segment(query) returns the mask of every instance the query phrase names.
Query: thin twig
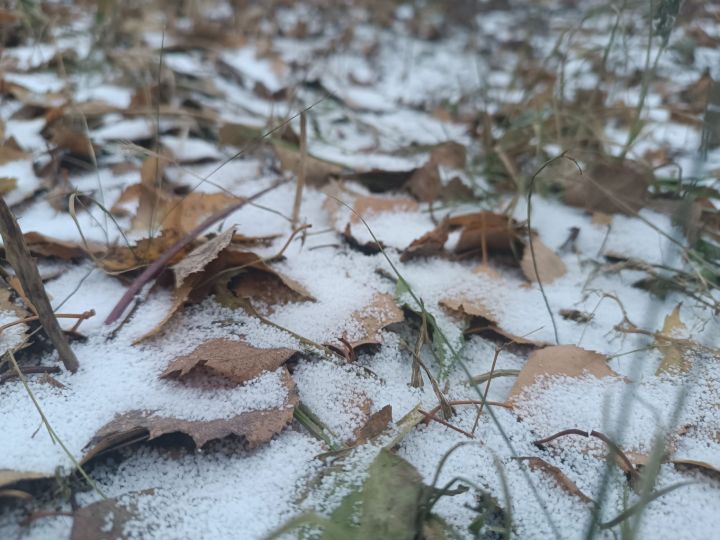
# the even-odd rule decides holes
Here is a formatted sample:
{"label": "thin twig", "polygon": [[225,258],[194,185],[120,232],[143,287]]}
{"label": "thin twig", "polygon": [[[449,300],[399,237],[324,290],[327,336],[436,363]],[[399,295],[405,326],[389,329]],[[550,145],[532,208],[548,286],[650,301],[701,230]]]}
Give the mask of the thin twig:
{"label": "thin twig", "polygon": [[[95,311],[93,309],[77,314],[55,314],[55,318],[73,318],[78,320],[72,331],[76,330],[80,322],[90,318],[95,315]],[[34,321],[39,320],[39,316],[35,315],[21,319],[15,320],[0,326],[0,333],[14,326]]]}
{"label": "thin twig", "polygon": [[425,415],[429,422],[431,420],[441,424],[462,434],[471,439],[474,439],[474,435],[462,429],[455,426],[449,422],[445,420],[439,418],[429,413],[419,409],[418,412]]}
{"label": "thin twig", "polygon": [[[19,368],[21,373],[25,375],[32,374],[40,374],[44,373],[49,374],[55,374],[60,373],[61,369],[57,366],[26,366]],[[19,376],[17,371],[12,371],[0,375],[0,384]]]}

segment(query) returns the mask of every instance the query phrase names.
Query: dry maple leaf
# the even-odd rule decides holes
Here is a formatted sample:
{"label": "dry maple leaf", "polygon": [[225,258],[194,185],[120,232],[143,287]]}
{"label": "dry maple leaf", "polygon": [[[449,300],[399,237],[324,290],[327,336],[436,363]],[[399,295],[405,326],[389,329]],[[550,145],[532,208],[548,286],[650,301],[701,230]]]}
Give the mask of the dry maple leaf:
{"label": "dry maple leaf", "polygon": [[608,367],[606,357],[598,353],[586,350],[573,345],[560,345],[547,347],[532,352],[510,391],[508,400],[513,401],[519,398],[524,391],[532,386],[543,377],[552,376],[579,377],[590,375],[597,378],[610,377],[621,378],[618,374]]}
{"label": "dry maple leaf", "polygon": [[161,377],[182,379],[195,370],[202,369],[208,370],[236,383],[243,383],[253,379],[266,371],[274,371],[286,363],[288,359],[294,355],[296,351],[286,348],[256,348],[242,341],[233,341],[225,339],[215,339],[203,343],[190,353],[174,359],[162,373]]}
{"label": "dry maple leaf", "polygon": [[293,420],[294,409],[300,403],[296,386],[286,368],[281,368],[283,372],[283,383],[287,391],[286,405],[275,409],[251,411],[244,412],[229,418],[223,418],[211,420],[186,420],[161,416],[143,411],[131,411],[116,417],[97,432],[88,445],[89,449],[81,462],[86,463],[100,453],[135,442],[145,440],[152,440],[171,433],[182,433],[188,435],[199,449],[209,441],[224,438],[230,435],[235,435],[242,438],[250,449],[267,442]]}

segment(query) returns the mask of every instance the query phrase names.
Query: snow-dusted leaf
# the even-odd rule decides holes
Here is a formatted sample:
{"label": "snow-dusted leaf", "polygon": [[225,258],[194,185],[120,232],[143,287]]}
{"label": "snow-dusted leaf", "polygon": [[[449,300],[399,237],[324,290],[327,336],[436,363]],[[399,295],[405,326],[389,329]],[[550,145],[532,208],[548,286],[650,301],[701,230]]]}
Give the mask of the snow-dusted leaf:
{"label": "snow-dusted leaf", "polygon": [[153,490],[148,490],[141,493],[127,493],[118,498],[106,498],[77,509],[73,514],[73,524],[69,540],[123,540],[130,537],[125,528],[126,523],[138,517],[138,511],[132,499],[139,494],[151,494]]}
{"label": "snow-dusted leaf", "polygon": [[539,347],[546,345],[546,343],[541,341],[533,340],[528,337],[518,336],[502,328],[497,324],[495,315],[477,298],[469,298],[462,296],[454,296],[452,297],[443,298],[439,301],[440,305],[454,312],[463,314],[469,317],[468,327],[465,331],[466,334],[477,334],[482,336],[500,338],[507,341],[523,345],[528,345]]}
{"label": "snow-dusted leaf", "polygon": [[661,332],[656,337],[656,345],[662,355],[662,360],[657,369],[657,374],[673,372],[684,372],[688,370],[690,366],[683,353],[683,348],[671,340],[662,338],[677,338],[679,333],[684,333],[686,326],[682,321],[680,317],[680,311],[682,304],[678,303],[675,307],[665,318]]}
{"label": "snow-dusted leaf", "polygon": [[[536,282],[539,274],[540,279],[543,284],[547,284],[552,282],[566,274],[567,269],[561,258],[552,250],[537,238],[532,239],[532,250],[529,244],[525,246],[522,259],[520,264],[522,272],[529,281]],[[534,262],[533,259],[533,251],[534,253]]]}
{"label": "snow-dusted leaf", "polygon": [[242,341],[236,341],[224,339],[214,339],[204,343],[188,354],[178,357],[170,363],[161,376],[165,378],[177,378],[182,379],[193,371],[205,369],[237,383],[243,383],[253,379],[265,371],[273,371],[282,366],[296,351],[285,348],[274,348],[268,349],[256,348]]}
{"label": "snow-dusted leaf", "polygon": [[286,368],[283,368],[283,383],[287,392],[285,405],[275,409],[247,411],[228,418],[221,418],[209,420],[187,420],[158,415],[144,411],[131,411],[118,416],[98,431],[88,445],[88,449],[83,459],[83,464],[100,453],[134,442],[145,440],[152,440],[167,434],[181,433],[190,437],[199,449],[209,441],[234,435],[242,438],[250,449],[267,442],[292,421],[294,409],[299,402],[296,387]]}
{"label": "snow-dusted leaf", "polygon": [[[322,160],[307,154],[305,161],[305,165],[306,181],[308,185],[320,186],[325,184],[332,178],[339,177],[343,172],[343,167],[331,162]],[[275,139],[273,142],[273,146],[283,169],[296,175],[299,173],[301,164],[301,155],[298,147],[281,140]]]}
{"label": "snow-dusted leaf", "polygon": [[222,250],[229,246],[232,240],[234,232],[234,227],[230,227],[225,231],[212,239],[198,246],[189,253],[178,263],[172,267],[175,275],[176,287],[181,287],[188,276],[201,271],[212,261],[216,259]]}
{"label": "snow-dusted leaf", "polygon": [[608,367],[606,357],[598,353],[586,350],[573,345],[561,345],[547,347],[531,352],[525,365],[521,370],[509,394],[509,400],[517,400],[524,391],[538,382],[541,378],[554,376],[573,377],[593,376],[597,378],[610,377],[620,378],[618,374]]}
{"label": "snow-dusted leaf", "polygon": [[358,322],[362,330],[363,335],[350,341],[353,347],[371,344],[378,344],[382,342],[381,335],[381,330],[389,325],[403,321],[404,317],[403,311],[398,307],[392,295],[383,293],[376,293],[369,304],[360,310],[353,313],[351,317]]}

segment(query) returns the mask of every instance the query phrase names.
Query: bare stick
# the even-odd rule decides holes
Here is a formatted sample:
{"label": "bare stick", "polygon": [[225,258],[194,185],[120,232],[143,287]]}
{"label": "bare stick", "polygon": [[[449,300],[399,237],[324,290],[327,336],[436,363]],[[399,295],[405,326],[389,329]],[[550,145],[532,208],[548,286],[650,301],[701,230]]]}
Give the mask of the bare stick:
{"label": "bare stick", "polygon": [[[25,375],[32,374],[56,374],[61,371],[59,367],[55,366],[28,366],[20,368],[20,373]],[[0,384],[19,376],[17,371],[10,371],[1,375],[0,376]]]}
{"label": "bare stick", "polygon": [[250,202],[257,199],[286,182],[286,180],[282,180],[228,207],[209,217],[164,252],[161,256],[145,269],[143,273],[135,279],[122,297],[105,320],[105,324],[110,324],[117,320],[145,284],[162,272],[170,260],[190,243],[206,229],[230,215]]}
{"label": "bare stick", "polygon": [[292,217],[292,223],[293,227],[296,227],[298,222],[301,204],[302,193],[304,188],[306,177],[307,151],[307,139],[306,114],[304,110],[300,115],[300,164],[296,182],[296,189]]}
{"label": "bare stick", "polygon": [[20,281],[25,292],[36,309],[42,327],[56,349],[66,369],[71,372],[76,372],[79,366],[77,359],[64,335],[54,314],[36,265],[27,247],[21,230],[13,214],[3,198],[0,198],[0,233],[4,243],[7,260],[14,269]]}

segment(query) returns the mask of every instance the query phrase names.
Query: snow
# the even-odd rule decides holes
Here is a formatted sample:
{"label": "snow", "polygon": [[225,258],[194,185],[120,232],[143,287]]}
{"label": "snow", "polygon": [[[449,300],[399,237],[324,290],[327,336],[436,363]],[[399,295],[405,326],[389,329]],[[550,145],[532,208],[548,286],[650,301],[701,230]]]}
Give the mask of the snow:
{"label": "snow", "polygon": [[[417,322],[382,330],[382,345],[360,350],[354,364],[325,354],[316,347],[364,337],[355,313],[369,310],[377,293],[394,294],[394,266],[421,300],[458,355],[456,366],[439,366],[428,346],[420,354],[449,400],[477,400],[487,386],[471,387],[466,377],[491,371],[497,344],[463,332],[462,322],[438,303],[458,296],[479,301],[506,332],[554,344],[556,324],[560,342],[604,354],[620,379],[556,376],[541,378],[510,409],[494,406],[477,420],[477,407],[458,405],[451,424],[475,435],[473,440],[436,422],[421,423],[403,437],[396,449],[430,484],[443,457],[458,444],[439,475],[439,486],[459,476],[489,491],[503,507],[505,482],[517,538],[582,538],[592,507],[566,491],[546,472],[529,468],[518,456],[537,456],[562,470],[587,496],[598,499],[602,476],[609,476],[601,518],[609,521],[638,499],[617,467],[604,461],[605,445],[595,438],[565,435],[539,449],[532,442],[569,428],[602,431],[628,452],[648,455],[658,434],[669,433],[671,459],[697,460],[719,469],[720,320],[705,304],[674,290],[662,299],[632,285],[647,275],[635,269],[606,266],[605,255],[630,257],[651,265],[689,269],[677,244],[685,245],[683,233],[667,215],[645,208],[635,216],[614,215],[610,226],[597,224],[589,213],[563,204],[551,194],[534,194],[531,223],[543,243],[560,255],[568,273],[541,288],[504,262],[490,261],[492,272],[478,271],[479,258],[457,260],[451,255],[400,262],[400,251],[434,227],[433,218],[508,207],[513,194],[409,212],[367,212],[368,228],[353,220],[351,233],[361,244],[373,240],[370,231],[386,246],[386,254],[367,255],[349,248],[340,235],[352,215],[345,208],[330,216],[324,186],[305,186],[299,221],[312,227],[292,241],[272,268],[302,285],[314,298],[273,307],[267,324],[243,311],[221,306],[213,296],[180,310],[155,338],[135,343],[166,316],[173,300],[169,288],[145,286],[125,324],[102,323],[128,287],[127,279],[105,273],[93,262],[39,261],[52,305],[61,313],[96,312],[77,329],[86,339],[71,343],[81,369],[52,375],[63,387],[43,383],[37,374],[27,378],[44,414],[74,458],[82,459],[94,434],[119,414],[136,411],[194,421],[229,419],[244,412],[285,408],[288,398],[282,368],[242,385],[195,386],[159,377],[171,361],[213,338],[241,339],[258,348],[287,347],[300,351],[289,366],[302,403],[325,424],[337,443],[349,442],[371,414],[390,404],[393,418],[388,434],[337,457],[332,473],[318,456],[330,450],[295,421],[267,444],[251,450],[232,437],[194,450],[137,445],[92,463],[88,470],[102,491],[136,513],[123,529],[126,538],[261,538],[306,510],[329,515],[353,487],[360,485],[381,445],[397,432],[397,421],[417,407],[429,412],[438,402],[427,376],[421,388],[410,386]],[[528,98],[513,69],[531,61],[514,49],[524,12],[489,10],[477,18],[478,32],[456,29],[434,40],[422,39],[408,29],[421,8],[406,3],[397,8],[392,29],[376,26],[367,12],[347,9],[348,22],[358,23],[344,45],[338,45],[343,28],[326,25],[310,7],[297,3],[260,22],[254,32],[283,31],[270,45],[247,34],[233,46],[185,47],[182,38],[154,30],[141,31],[154,66],[162,42],[165,66],[179,75],[170,104],[182,113],[182,97],[211,115],[161,115],[160,143],[171,152],[164,181],[178,190],[250,196],[290,173],[278,170],[268,147],[220,148],[214,139],[218,123],[231,120],[268,131],[315,102],[308,115],[309,154],[360,171],[408,172],[426,163],[432,145],[451,140],[466,145],[471,168],[461,173],[464,183],[489,189],[498,180],[485,170],[480,137],[483,111],[499,112]],[[90,137],[101,147],[99,170],[66,169],[68,185],[111,208],[126,186],[139,182],[140,156],[123,141],[147,141],[155,136],[155,117],[125,113],[138,80],[124,78],[110,60],[98,83],[69,64],[67,78],[44,66],[72,42],[86,55],[93,21],[78,14],[72,29],[79,37],[3,50],[3,78],[40,95],[75,88],[74,101],[101,100],[119,111],[90,119]],[[24,230],[79,244],[79,228],[87,240],[110,245],[123,240],[118,228],[95,204],[72,217],[49,206],[37,164],[46,163],[45,118],[13,117],[23,108],[9,97],[0,104],[5,138],[13,137],[36,158],[0,164],[0,177],[17,178],[19,187],[4,195]],[[648,503],[638,538],[703,538],[720,526],[720,489],[708,475],[662,463],[655,489],[686,481],[694,482]],[[68,474],[73,462],[47,434],[31,398],[17,378],[0,383],[0,470]],[[717,150],[699,165],[700,128],[674,120],[669,102],[655,89],[647,95],[646,125],[630,155],[667,148],[686,176],[703,173],[720,163]],[[227,217],[208,232],[218,233],[234,226],[241,235],[274,238],[251,249],[263,258],[276,256],[290,236],[295,184],[289,181]],[[589,18],[564,59],[565,97],[600,85],[617,101],[633,108],[642,91],[599,79],[587,48],[604,48],[613,16]],[[624,315],[648,333],[662,331],[664,318],[677,307],[687,330],[676,335],[707,347],[692,356],[688,373],[655,375],[664,355],[652,336],[619,331]],[[26,513],[19,505],[0,507],[0,536],[42,540],[69,537],[73,519],[59,514],[19,525]],[[664,55],[658,73],[673,94],[697,79],[704,66],[720,66],[715,49],[696,47],[694,64],[681,65]],[[607,68],[625,77],[644,64],[646,36],[634,35],[610,51]],[[475,493],[442,498],[433,509],[466,538],[474,513]],[[573,22],[559,9],[544,30],[527,37],[542,59]],[[498,352],[496,369],[522,370],[529,351],[512,345]],[[619,155],[630,127],[613,123],[602,127],[609,148]],[[492,378],[487,399],[504,403],[517,377]],[[16,346],[23,337],[19,325],[0,334],[0,351]],[[209,82],[213,95],[182,88],[187,76]],[[562,308],[593,314],[585,325],[558,316]],[[36,501],[37,509],[73,511],[65,500]],[[535,134],[534,145],[555,156],[565,149]],[[253,91],[257,82],[273,93],[289,87],[289,95],[274,101]],[[575,252],[559,251],[573,226],[579,229]],[[528,218],[526,199],[518,197],[512,214],[519,222]],[[454,123],[432,115],[436,105],[458,113]],[[102,500],[95,491],[76,494],[81,507]],[[31,358],[34,363],[57,365],[54,351]],[[296,39],[290,33],[303,20],[310,36]],[[0,326],[17,318],[8,308],[0,312]],[[212,15],[232,13],[230,5],[219,1]],[[709,35],[720,35],[716,23],[700,22]],[[495,123],[491,135],[500,137],[510,130]],[[130,217],[117,217],[118,227],[127,231]],[[419,311],[409,294],[398,300]],[[108,513],[101,527],[111,528],[115,516]],[[446,246],[450,253],[459,233],[454,231]],[[710,174],[698,183],[718,187]],[[182,19],[179,27],[192,30],[192,19]],[[717,302],[717,289],[703,296]],[[75,320],[59,319],[67,330]],[[547,58],[550,73],[559,64]],[[224,161],[240,149],[238,160]]]}

